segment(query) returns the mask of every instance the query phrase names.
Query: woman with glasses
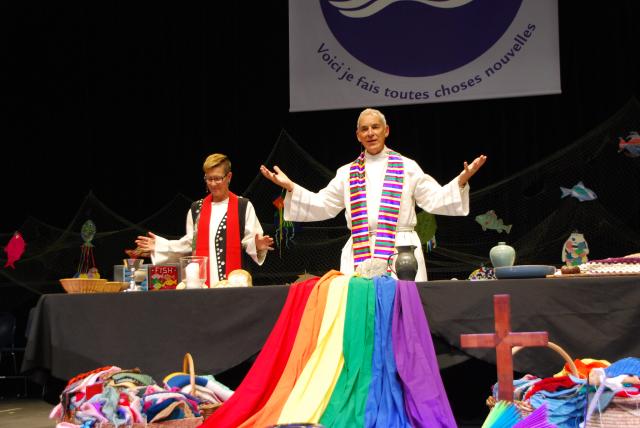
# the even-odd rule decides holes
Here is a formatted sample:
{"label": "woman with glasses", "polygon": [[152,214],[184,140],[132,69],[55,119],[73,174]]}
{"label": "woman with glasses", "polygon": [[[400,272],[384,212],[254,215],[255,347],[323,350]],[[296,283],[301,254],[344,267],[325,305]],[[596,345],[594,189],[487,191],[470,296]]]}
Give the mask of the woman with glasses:
{"label": "woman with glasses", "polygon": [[205,198],[195,201],[187,214],[186,223],[186,233],[180,240],[168,240],[151,232],[146,236],[138,236],[135,242],[141,252],[150,256],[154,264],[177,262],[180,257],[190,255],[207,256],[209,263],[207,287],[215,286],[217,282],[227,279],[229,273],[237,269],[251,270],[249,259],[262,266],[268,250],[273,250],[273,238],[263,234],[263,230],[250,201],[246,198],[238,196],[229,190],[232,174],[230,161],[226,155],[217,153],[207,157],[203,164],[204,180],[209,193]]}

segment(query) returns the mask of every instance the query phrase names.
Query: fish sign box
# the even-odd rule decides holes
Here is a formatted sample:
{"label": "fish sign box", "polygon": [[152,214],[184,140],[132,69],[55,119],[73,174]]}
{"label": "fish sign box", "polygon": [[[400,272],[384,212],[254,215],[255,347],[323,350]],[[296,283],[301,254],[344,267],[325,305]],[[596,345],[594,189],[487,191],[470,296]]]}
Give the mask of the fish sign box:
{"label": "fish sign box", "polygon": [[180,282],[178,264],[168,264],[164,265],[150,265],[148,268],[149,291],[162,290],[168,290],[175,289],[179,282]]}

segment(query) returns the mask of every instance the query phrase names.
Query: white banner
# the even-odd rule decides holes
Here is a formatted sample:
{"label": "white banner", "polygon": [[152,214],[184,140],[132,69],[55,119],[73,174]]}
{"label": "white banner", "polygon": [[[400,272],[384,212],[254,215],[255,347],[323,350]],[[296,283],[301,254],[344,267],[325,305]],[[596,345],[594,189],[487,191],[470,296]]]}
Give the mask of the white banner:
{"label": "white banner", "polygon": [[560,79],[557,0],[289,0],[290,94],[290,111],[301,111],[454,101],[561,93]]}

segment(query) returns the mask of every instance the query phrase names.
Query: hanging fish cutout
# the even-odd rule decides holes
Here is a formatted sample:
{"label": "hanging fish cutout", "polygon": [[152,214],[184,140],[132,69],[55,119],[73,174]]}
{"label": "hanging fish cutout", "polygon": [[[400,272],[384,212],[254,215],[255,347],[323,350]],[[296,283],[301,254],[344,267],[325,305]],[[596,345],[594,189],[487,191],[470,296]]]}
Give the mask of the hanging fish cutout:
{"label": "hanging fish cutout", "polygon": [[90,243],[93,239],[96,233],[96,227],[93,221],[91,220],[87,220],[83,225],[81,228],[81,236],[84,242],[86,243]]}
{"label": "hanging fish cutout", "polygon": [[504,230],[508,235],[513,225],[505,225],[502,219],[498,218],[494,210],[490,210],[483,214],[479,215],[475,217],[475,221],[481,225],[483,230],[491,229],[495,230],[500,233]]}
{"label": "hanging fish cutout", "polygon": [[96,227],[93,221],[88,220],[82,225],[80,233],[83,241],[81,248],[81,255],[77,270],[74,277],[85,278],[100,278],[100,275],[96,266],[93,249],[94,247],[91,242],[95,236],[96,232]]}
{"label": "hanging fish cutout", "polygon": [[640,134],[636,131],[631,131],[626,138],[619,138],[618,147],[618,153],[624,153],[626,156],[634,158],[640,156]]}
{"label": "hanging fish cutout", "polygon": [[284,212],[284,199],[283,195],[278,195],[272,202],[277,211],[274,215],[275,224],[276,228],[275,233],[275,243],[278,248],[280,257],[282,257],[282,251],[283,243],[286,248],[288,248],[295,235],[295,230],[293,222],[284,220],[283,210]]}
{"label": "hanging fish cutout", "polygon": [[584,186],[583,182],[581,181],[571,188],[559,187],[562,193],[561,198],[568,196],[576,197],[580,202],[593,200],[597,198],[597,195],[590,189]]}
{"label": "hanging fish cutout", "polygon": [[8,267],[15,269],[14,263],[20,259],[24,252],[26,247],[26,243],[20,233],[16,231],[12,236],[7,244],[4,248],[4,250],[7,256],[7,260],[4,266],[5,268]]}
{"label": "hanging fish cutout", "polygon": [[589,248],[583,234],[578,232],[572,232],[568,239],[564,243],[562,251],[562,262],[569,266],[577,266],[587,262],[588,260]]}

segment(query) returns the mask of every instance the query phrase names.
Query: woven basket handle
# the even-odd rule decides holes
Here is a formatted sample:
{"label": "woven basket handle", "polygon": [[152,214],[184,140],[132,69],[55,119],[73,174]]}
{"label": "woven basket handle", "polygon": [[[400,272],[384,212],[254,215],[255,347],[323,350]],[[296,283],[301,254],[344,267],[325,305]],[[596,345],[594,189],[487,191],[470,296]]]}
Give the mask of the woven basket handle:
{"label": "woven basket handle", "polygon": [[191,390],[190,394],[195,396],[196,389],[195,382],[195,371],[193,359],[190,353],[186,353],[183,360],[183,373],[189,373],[190,377],[190,382]]}
{"label": "woven basket handle", "polygon": [[[576,377],[579,377],[578,371],[576,366],[573,360],[565,350],[558,345],[554,343],[549,341],[547,347],[559,353],[568,364],[572,374]],[[512,355],[516,355],[515,354],[524,347],[518,346],[514,346],[512,349]]]}

